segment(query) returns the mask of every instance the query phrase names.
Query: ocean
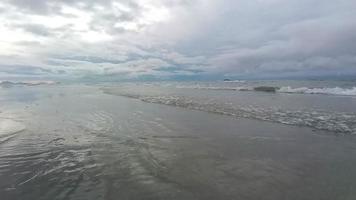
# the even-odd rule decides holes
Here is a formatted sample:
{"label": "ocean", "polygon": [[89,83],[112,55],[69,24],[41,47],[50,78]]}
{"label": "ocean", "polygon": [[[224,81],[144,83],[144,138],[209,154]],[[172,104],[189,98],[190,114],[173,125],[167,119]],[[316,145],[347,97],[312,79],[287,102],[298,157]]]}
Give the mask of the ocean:
{"label": "ocean", "polygon": [[356,198],[356,81],[282,80],[262,81],[168,82],[145,82],[84,84],[45,82],[18,83],[4,82],[0,88],[0,193],[1,199],[142,199],[268,199],[315,200],[349,200]]}

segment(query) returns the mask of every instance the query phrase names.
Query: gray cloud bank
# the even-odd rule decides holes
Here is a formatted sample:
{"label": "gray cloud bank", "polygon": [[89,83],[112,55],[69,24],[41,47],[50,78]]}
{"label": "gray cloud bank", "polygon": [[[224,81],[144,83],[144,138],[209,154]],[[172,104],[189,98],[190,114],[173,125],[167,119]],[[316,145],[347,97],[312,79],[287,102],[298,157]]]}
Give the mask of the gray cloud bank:
{"label": "gray cloud bank", "polygon": [[139,79],[143,77],[153,77],[159,79],[168,79],[206,77],[228,77],[255,78],[356,75],[356,1],[350,0],[333,1],[329,0],[253,0],[249,1],[235,0],[122,0],[81,1],[68,0],[5,0],[0,3],[0,77],[57,77],[61,78],[102,77],[117,77],[117,79]]}

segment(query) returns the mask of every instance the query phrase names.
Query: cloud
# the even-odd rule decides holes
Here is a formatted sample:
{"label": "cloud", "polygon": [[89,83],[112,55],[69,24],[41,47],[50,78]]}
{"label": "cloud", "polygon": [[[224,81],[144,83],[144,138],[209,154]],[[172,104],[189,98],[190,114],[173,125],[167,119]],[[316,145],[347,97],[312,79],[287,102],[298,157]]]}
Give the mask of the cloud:
{"label": "cloud", "polygon": [[356,56],[356,47],[352,43],[356,42],[356,37],[353,33],[356,29],[356,23],[349,20],[353,15],[345,15],[306,20],[300,21],[283,26],[266,35],[270,40],[253,47],[228,47],[210,60],[211,64],[216,66],[220,66],[219,70],[233,71],[243,73],[264,73],[268,72],[279,73],[295,71],[305,71],[306,73],[311,70],[320,70],[341,71],[347,68],[352,68],[356,69],[356,64],[354,59],[350,59]]}
{"label": "cloud", "polygon": [[24,24],[22,25],[15,25],[16,28],[19,28],[23,30],[24,31],[31,33],[35,35],[42,36],[51,36],[52,34],[51,30],[50,30],[44,26],[39,24]]}
{"label": "cloud", "polygon": [[95,76],[119,76],[124,79],[137,78],[141,76],[168,77],[185,76],[189,77],[202,76],[219,78],[224,75],[244,77],[265,77],[306,76],[312,74],[328,75],[337,74],[356,74],[356,28],[355,17],[356,2],[352,0],[341,0],[336,2],[331,0],[253,0],[249,1],[237,0],[107,0],[98,1],[94,0],[83,1],[67,0],[5,0],[0,3],[0,20],[4,22],[0,26],[0,74],[39,76],[66,76],[70,77]]}

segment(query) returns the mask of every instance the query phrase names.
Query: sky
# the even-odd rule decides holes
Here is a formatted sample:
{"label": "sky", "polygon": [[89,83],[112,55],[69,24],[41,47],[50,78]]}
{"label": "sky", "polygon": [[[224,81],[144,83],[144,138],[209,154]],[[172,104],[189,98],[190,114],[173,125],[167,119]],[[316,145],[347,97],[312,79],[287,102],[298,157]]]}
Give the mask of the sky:
{"label": "sky", "polygon": [[356,76],[356,0],[177,0],[1,0],[0,5],[0,79],[64,79],[123,80],[188,80],[229,78],[234,79],[304,77],[321,76]]}

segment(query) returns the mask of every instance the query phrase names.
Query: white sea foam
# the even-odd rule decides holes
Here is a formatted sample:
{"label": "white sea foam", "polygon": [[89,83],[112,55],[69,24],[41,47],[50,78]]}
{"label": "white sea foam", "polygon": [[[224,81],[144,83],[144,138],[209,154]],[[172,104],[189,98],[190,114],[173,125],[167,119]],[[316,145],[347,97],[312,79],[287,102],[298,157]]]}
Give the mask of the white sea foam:
{"label": "white sea foam", "polygon": [[354,96],[356,96],[356,87],[350,88],[342,88],[338,87],[330,88],[309,88],[305,87],[293,88],[289,86],[285,87],[282,87],[276,91],[283,93],[290,93],[309,94],[318,94],[335,95]]}

